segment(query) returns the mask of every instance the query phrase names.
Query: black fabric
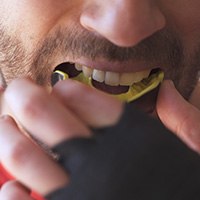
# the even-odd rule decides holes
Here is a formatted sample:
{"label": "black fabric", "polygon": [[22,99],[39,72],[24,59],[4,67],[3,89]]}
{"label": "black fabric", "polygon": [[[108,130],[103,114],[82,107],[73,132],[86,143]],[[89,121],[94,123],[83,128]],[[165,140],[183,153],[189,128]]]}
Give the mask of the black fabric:
{"label": "black fabric", "polygon": [[70,171],[70,184],[63,188],[45,197],[49,200],[148,200],[200,200],[200,159],[198,155],[187,147],[171,133],[159,122],[141,113],[130,105],[127,105],[123,116],[118,124],[112,127],[96,130],[93,138],[89,139],[76,139],[62,143],[53,150],[59,152],[61,156],[60,164],[68,171]]}

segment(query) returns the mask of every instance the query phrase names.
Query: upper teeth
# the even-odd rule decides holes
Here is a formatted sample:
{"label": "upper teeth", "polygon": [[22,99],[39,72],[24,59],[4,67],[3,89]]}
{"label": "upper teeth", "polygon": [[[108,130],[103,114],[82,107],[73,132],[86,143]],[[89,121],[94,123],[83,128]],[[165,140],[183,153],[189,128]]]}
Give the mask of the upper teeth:
{"label": "upper teeth", "polygon": [[99,82],[105,82],[105,84],[112,86],[119,86],[117,85],[126,86],[130,86],[137,82],[141,81],[143,79],[148,77],[150,73],[151,70],[145,70],[137,72],[131,73],[120,73],[107,71],[103,71],[95,69],[93,69],[89,67],[78,64],[75,64],[75,68],[79,71],[82,71],[85,77],[93,77],[91,78]]}

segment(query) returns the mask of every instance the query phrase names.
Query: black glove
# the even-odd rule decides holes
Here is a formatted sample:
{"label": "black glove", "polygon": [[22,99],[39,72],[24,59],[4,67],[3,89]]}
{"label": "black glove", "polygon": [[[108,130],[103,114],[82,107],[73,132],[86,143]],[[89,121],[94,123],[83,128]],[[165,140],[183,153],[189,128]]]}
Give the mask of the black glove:
{"label": "black glove", "polygon": [[60,163],[70,175],[70,184],[63,188],[45,197],[49,200],[187,200],[191,200],[200,199],[200,159],[198,155],[189,149],[171,133],[157,120],[153,119],[138,111],[132,105],[127,105],[122,118],[119,123],[115,126],[97,130],[94,130],[94,136],[90,139],[79,138],[64,142],[53,149],[56,152],[60,154]]}

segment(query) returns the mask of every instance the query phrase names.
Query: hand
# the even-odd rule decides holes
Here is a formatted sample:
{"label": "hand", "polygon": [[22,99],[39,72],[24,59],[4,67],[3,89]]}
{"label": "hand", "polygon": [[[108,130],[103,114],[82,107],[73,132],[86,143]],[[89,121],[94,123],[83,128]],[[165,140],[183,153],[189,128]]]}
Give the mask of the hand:
{"label": "hand", "polygon": [[[60,83],[56,86],[51,95],[43,89],[34,84],[31,80],[19,79],[12,82],[3,94],[3,103],[4,107],[8,108],[10,114],[13,118],[6,116],[0,118],[0,160],[6,169],[20,181],[23,185],[36,191],[43,195],[45,195],[69,183],[69,175],[52,159],[26,135],[23,132],[22,127],[30,134],[39,139],[50,147],[52,147],[64,140],[76,137],[90,137],[92,133],[88,127],[100,127],[115,124],[121,115],[123,109],[122,103],[107,95],[101,92],[76,82],[68,80]],[[6,115],[7,109],[3,109]]]}
{"label": "hand", "polygon": [[168,128],[180,138],[191,148],[197,152],[200,153],[200,110],[191,104],[182,97],[175,88],[173,83],[170,81],[164,81],[164,82],[161,87],[160,90],[157,103],[157,112],[161,120],[165,125]]}

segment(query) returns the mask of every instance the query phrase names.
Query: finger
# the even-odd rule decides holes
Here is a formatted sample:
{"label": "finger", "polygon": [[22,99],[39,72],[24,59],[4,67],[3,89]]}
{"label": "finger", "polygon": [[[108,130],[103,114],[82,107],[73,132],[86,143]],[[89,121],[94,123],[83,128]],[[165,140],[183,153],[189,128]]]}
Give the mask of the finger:
{"label": "finger", "polygon": [[175,88],[173,83],[170,81],[165,81],[162,85],[160,89],[160,90],[157,103],[157,112],[161,120],[166,126],[168,128],[173,132],[177,134],[180,138],[194,150],[200,152],[200,122],[199,124],[200,118],[200,111],[195,107],[187,102],[178,92]]}
{"label": "finger", "polygon": [[34,84],[32,81],[24,79],[19,79],[12,82],[8,87],[4,94],[4,98],[10,109],[15,118],[20,122],[27,131],[51,146],[55,145],[66,139],[79,136],[83,136],[88,137],[90,134],[90,130],[77,118],[68,110],[62,105],[58,101],[58,100],[51,96],[42,88]]}
{"label": "finger", "polygon": [[122,113],[123,107],[123,103],[105,93],[90,87],[79,82],[70,80],[65,80],[67,81],[62,81],[55,85],[53,89],[53,95],[57,97],[64,102],[65,106],[70,108],[80,119],[90,126],[95,127],[109,126],[115,124],[119,119]]}
{"label": "finger", "polygon": [[43,195],[45,195],[67,184],[68,182],[68,176],[60,166],[56,163],[48,156],[37,146],[34,144],[26,137],[20,132],[12,118],[7,116],[0,118],[0,144],[1,148],[0,155],[0,161],[7,171],[10,173],[18,180],[26,186],[38,192]]}
{"label": "finger", "polygon": [[30,191],[25,187],[18,182],[16,181],[10,181],[6,183],[5,183],[1,189],[0,194],[0,200],[17,200],[15,199],[20,200],[32,200],[34,199],[30,197]]}
{"label": "finger", "polygon": [[199,109],[200,109],[200,79],[199,79],[195,88],[190,98],[190,103],[192,104]]}

